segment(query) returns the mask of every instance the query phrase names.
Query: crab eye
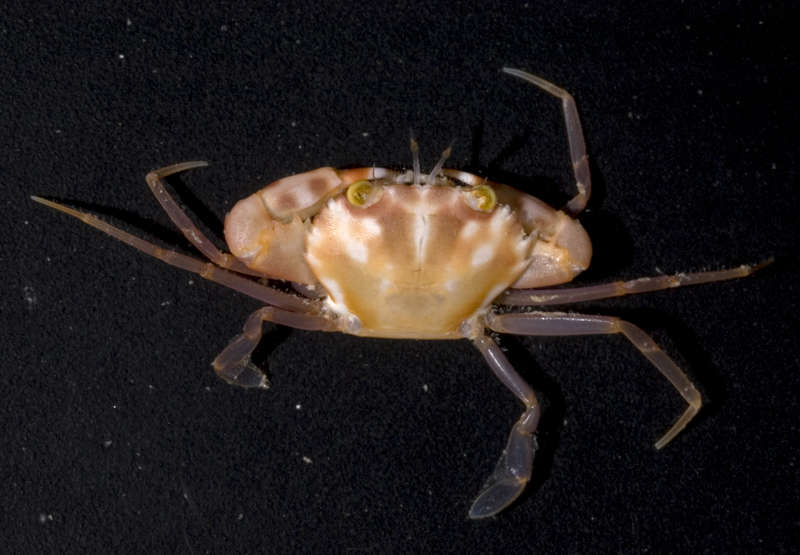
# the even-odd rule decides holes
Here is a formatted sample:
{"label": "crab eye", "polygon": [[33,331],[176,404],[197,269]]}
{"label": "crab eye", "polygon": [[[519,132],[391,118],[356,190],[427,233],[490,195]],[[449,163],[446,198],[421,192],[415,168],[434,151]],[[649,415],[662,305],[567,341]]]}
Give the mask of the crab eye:
{"label": "crab eye", "polygon": [[496,195],[491,186],[483,184],[464,191],[464,197],[466,202],[472,209],[483,212],[490,212],[495,208],[497,201]]}
{"label": "crab eye", "polygon": [[360,180],[351,184],[348,188],[346,192],[347,199],[352,205],[364,208],[370,206],[379,200],[382,194],[382,188],[378,185],[374,185],[370,182],[366,180]]}

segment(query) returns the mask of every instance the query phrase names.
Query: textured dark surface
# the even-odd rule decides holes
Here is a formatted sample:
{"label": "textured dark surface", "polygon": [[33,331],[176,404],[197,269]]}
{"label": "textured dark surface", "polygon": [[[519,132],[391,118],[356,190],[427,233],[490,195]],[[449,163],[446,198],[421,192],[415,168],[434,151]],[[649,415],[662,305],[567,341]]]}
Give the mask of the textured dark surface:
{"label": "textured dark surface", "polygon": [[[0,24],[0,182],[5,229],[2,235],[1,520],[4,552],[118,552],[237,553],[331,550],[338,552],[645,552],[795,551],[800,548],[798,425],[798,142],[797,87],[785,81],[799,72],[794,31],[797,15],[777,2],[738,8],[722,2],[582,8],[583,2],[510,2],[473,11],[469,3],[453,2],[434,9],[403,3],[339,3],[347,7],[260,7],[168,9],[164,3],[134,7],[92,2],[73,8],[7,3]],[[274,383],[270,391],[242,391],[216,379],[208,364],[236,333],[257,303],[140,254],[28,199],[35,193],[85,209],[156,242],[192,252],[150,196],[142,177],[148,170],[181,160],[206,159],[213,164],[173,183],[182,201],[215,238],[232,203],[270,180],[325,165],[406,165],[408,128],[415,129],[427,168],[450,141],[456,140],[451,166],[482,172],[559,204],[573,192],[560,108],[554,99],[498,71],[504,64],[538,73],[569,90],[578,100],[597,190],[583,221],[595,241],[595,262],[578,283],[732,266],[777,256],[777,264],[749,279],[583,305],[575,310],[623,316],[647,330],[697,382],[707,404],[693,425],[662,453],[651,445],[684,408],[678,395],[622,337],[551,339],[502,338],[512,360],[538,391],[545,407],[533,484],[517,504],[497,518],[473,523],[465,517],[522,407],[497,381],[468,342],[387,341],[279,330],[259,350]]]}

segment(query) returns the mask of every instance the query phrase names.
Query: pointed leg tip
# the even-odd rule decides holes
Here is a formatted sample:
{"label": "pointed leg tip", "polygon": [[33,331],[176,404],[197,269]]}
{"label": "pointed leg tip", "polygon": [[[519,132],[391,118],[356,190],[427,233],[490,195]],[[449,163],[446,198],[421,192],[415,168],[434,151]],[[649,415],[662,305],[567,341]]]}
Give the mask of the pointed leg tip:
{"label": "pointed leg tip", "polygon": [[668,437],[665,435],[660,438],[655,442],[654,447],[657,450],[661,450],[667,445],[671,442],[674,436]]}
{"label": "pointed leg tip", "polygon": [[202,160],[198,160],[196,161],[190,161],[185,163],[181,171],[209,166],[209,162]]}
{"label": "pointed leg tip", "polygon": [[50,207],[54,207],[58,205],[59,204],[44,198],[37,195],[30,195],[30,199],[40,204]]}
{"label": "pointed leg tip", "polygon": [[750,273],[753,273],[762,269],[767,266],[772,265],[775,261],[775,256],[771,256],[757,264],[753,265]]}
{"label": "pointed leg tip", "polygon": [[45,206],[53,209],[62,211],[67,212],[61,204],[55,202],[36,195],[30,195],[30,199],[35,202]]}
{"label": "pointed leg tip", "polygon": [[146,176],[146,181],[151,185],[158,182],[159,180],[178,173],[197,168],[209,166],[209,163],[205,161],[189,161],[170,165],[150,172]]}

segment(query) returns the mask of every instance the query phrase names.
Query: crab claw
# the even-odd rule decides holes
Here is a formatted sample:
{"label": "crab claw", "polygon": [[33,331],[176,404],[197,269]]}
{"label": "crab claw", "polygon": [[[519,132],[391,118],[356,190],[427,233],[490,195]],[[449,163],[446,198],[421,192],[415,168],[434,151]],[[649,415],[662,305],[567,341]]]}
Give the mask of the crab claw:
{"label": "crab claw", "polygon": [[495,515],[510,505],[524,490],[531,475],[533,458],[537,445],[531,434],[524,431],[525,421],[525,415],[512,428],[506,447],[503,451],[491,475],[484,484],[480,493],[471,506],[468,518],[475,519],[485,518]]}

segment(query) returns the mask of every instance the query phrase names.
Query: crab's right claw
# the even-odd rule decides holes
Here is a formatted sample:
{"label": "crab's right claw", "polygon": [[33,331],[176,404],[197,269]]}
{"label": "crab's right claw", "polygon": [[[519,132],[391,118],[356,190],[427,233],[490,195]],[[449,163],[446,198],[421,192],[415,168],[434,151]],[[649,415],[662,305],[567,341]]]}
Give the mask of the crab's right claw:
{"label": "crab's right claw", "polygon": [[471,506],[468,518],[475,519],[485,518],[495,515],[510,505],[524,490],[531,476],[533,458],[536,447],[536,440],[522,430],[518,422],[512,430],[506,447],[500,457],[491,476],[487,479],[480,493]]}

